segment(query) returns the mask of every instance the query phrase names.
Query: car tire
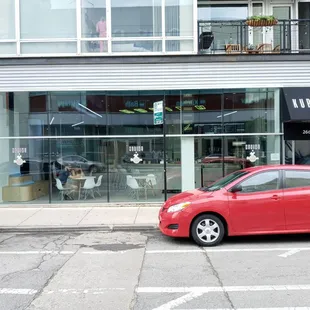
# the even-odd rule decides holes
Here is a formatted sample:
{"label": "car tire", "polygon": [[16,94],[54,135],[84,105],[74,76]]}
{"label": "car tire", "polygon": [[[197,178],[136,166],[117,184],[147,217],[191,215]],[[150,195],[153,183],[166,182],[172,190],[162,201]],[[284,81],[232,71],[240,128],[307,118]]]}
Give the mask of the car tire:
{"label": "car tire", "polygon": [[203,246],[215,246],[220,244],[224,237],[225,233],[225,228],[222,221],[216,216],[211,214],[202,214],[195,219],[191,226],[191,235],[194,240],[198,245]]}

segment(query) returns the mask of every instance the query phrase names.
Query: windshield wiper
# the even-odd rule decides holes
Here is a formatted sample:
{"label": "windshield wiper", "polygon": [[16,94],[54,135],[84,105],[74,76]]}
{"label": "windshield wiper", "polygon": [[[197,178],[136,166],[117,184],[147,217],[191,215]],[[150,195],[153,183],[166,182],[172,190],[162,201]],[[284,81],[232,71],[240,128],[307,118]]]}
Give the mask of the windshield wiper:
{"label": "windshield wiper", "polygon": [[199,190],[207,192],[207,191],[211,191],[209,189],[209,187],[203,187],[199,188]]}

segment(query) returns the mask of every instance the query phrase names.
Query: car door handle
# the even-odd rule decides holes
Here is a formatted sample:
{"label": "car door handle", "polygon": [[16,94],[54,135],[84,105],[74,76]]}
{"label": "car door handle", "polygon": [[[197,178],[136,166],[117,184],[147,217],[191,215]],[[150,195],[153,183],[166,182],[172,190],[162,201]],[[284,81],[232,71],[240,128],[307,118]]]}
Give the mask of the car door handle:
{"label": "car door handle", "polygon": [[270,198],[274,200],[278,200],[281,198],[277,195],[274,195]]}

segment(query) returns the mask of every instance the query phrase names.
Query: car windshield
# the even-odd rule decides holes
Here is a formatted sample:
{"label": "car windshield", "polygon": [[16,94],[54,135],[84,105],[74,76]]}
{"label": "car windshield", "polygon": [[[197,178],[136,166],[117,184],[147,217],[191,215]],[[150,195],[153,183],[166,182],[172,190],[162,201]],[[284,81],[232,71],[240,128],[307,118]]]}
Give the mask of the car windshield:
{"label": "car windshield", "polygon": [[228,185],[239,178],[249,173],[246,171],[237,171],[233,173],[228,175],[225,177],[217,181],[210,186],[201,188],[201,190],[206,191],[215,191],[219,190]]}

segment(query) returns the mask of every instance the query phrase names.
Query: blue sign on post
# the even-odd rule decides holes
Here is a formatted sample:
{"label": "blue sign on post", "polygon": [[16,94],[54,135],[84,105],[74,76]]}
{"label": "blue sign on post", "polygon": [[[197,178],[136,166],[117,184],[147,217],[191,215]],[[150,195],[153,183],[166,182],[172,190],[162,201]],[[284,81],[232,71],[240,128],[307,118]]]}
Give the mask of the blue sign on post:
{"label": "blue sign on post", "polygon": [[158,125],[163,124],[163,101],[153,102],[153,113],[154,125]]}

